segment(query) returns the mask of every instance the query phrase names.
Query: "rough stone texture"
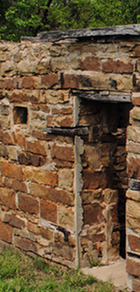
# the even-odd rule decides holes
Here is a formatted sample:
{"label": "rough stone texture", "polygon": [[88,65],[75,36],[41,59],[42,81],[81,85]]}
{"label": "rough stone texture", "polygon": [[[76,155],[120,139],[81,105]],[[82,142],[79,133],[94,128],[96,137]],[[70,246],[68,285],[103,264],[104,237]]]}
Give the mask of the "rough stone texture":
{"label": "rough stone texture", "polygon": [[[134,290],[138,291],[140,276],[134,262],[139,263],[139,259],[133,259],[139,253],[140,213],[139,183],[140,177],[139,167],[140,163],[140,76],[140,61],[139,26],[128,26],[125,31],[123,27],[85,30],[81,31],[48,33],[49,41],[42,41],[40,37],[16,44],[0,41],[0,186],[0,216],[1,220],[0,237],[1,242],[10,243],[24,251],[35,253],[41,256],[74,268],[78,262],[81,266],[88,265],[94,260],[99,260],[105,263],[115,260],[120,256],[125,256],[124,242],[125,238],[125,193],[128,188],[126,209],[128,254],[132,255],[131,263],[129,258],[127,270],[133,280],[134,275]],[[61,133],[57,135],[47,133],[47,127],[65,130],[65,133],[78,127],[84,128],[86,126],[88,130],[87,134],[80,137],[84,152],[78,155],[78,174],[75,164],[76,155],[78,151],[74,137],[66,136]],[[80,219],[76,217],[75,211],[80,207]],[[64,36],[76,36],[68,40],[63,40]],[[80,185],[80,190],[77,197],[77,180]],[[133,107],[126,101],[130,101],[131,91]],[[51,42],[50,36],[59,40]],[[126,142],[126,129],[129,123]],[[126,150],[127,152],[127,172],[126,169]]]}

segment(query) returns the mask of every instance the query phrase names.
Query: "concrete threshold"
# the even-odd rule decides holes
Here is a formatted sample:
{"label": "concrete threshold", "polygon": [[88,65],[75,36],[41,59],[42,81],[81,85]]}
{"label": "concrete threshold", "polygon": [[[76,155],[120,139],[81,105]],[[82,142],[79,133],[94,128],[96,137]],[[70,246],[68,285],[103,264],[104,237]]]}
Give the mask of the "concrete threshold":
{"label": "concrete threshold", "polygon": [[123,290],[127,288],[126,273],[126,260],[122,259],[121,259],[113,263],[106,266],[97,267],[87,268],[82,268],[82,272],[86,275],[90,275],[102,281],[111,281],[117,289]]}

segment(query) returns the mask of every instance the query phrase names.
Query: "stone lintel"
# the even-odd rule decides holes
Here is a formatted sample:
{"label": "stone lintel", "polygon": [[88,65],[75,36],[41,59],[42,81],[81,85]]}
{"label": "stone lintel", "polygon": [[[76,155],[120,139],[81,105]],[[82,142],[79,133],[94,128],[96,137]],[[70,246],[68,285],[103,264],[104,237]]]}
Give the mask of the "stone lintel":
{"label": "stone lintel", "polygon": [[44,132],[46,132],[46,134],[60,135],[65,136],[71,137],[78,136],[84,136],[89,134],[89,130],[88,127],[84,127],[70,128],[64,128],[50,127],[46,127],[48,128],[44,128]]}
{"label": "stone lintel", "polygon": [[103,37],[107,38],[108,37],[114,37],[112,36],[118,37],[122,37],[128,40],[128,36],[133,37],[139,37],[140,35],[140,25],[138,24],[130,24],[128,25],[117,26],[109,27],[100,27],[94,28],[78,29],[74,29],[62,31],[61,30],[44,32],[39,33],[36,38],[24,37],[22,37],[22,40],[40,41],[57,41],[65,39],[74,39],[74,38],[79,40],[82,39],[102,38]]}
{"label": "stone lintel", "polygon": [[132,103],[131,97],[131,93],[125,92],[116,92],[112,93],[104,91],[99,92],[97,91],[84,91],[77,90],[73,91],[73,94],[80,98],[84,98],[85,99],[98,101],[103,102],[115,103],[124,102]]}

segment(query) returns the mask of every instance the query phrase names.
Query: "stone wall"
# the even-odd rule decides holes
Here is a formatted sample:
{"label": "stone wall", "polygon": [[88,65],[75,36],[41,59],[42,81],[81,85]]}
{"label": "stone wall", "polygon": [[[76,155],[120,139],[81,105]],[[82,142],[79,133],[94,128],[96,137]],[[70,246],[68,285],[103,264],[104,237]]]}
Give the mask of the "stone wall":
{"label": "stone wall", "polygon": [[[127,143],[128,161],[129,190],[127,192],[127,270],[130,275],[129,287],[135,286],[134,291],[138,291],[139,275],[135,262],[139,265],[139,151],[139,105],[140,75],[140,43],[138,37],[128,36],[99,36],[93,37],[74,38],[55,41],[47,41],[36,38],[15,43],[11,43],[0,41],[0,172],[0,245],[10,244],[30,254],[35,254],[71,267],[90,265],[92,261],[99,260],[105,263],[117,259],[120,255],[125,257],[125,194],[128,182],[126,171],[126,130],[129,118],[129,111],[131,110],[130,126],[127,131],[128,139]],[[134,108],[132,110],[131,97],[132,91]]]}

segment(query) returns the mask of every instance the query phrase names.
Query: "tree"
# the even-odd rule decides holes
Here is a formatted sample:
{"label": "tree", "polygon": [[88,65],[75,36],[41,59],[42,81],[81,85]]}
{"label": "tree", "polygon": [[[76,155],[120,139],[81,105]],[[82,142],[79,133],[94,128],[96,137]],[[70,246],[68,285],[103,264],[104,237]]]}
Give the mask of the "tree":
{"label": "tree", "polygon": [[67,29],[83,28],[90,27],[119,25],[133,23],[140,23],[140,0],[1,0],[0,5],[0,39],[3,38],[9,40],[15,41],[19,41],[21,36],[36,36],[37,33],[41,31],[60,29],[64,30]]}

